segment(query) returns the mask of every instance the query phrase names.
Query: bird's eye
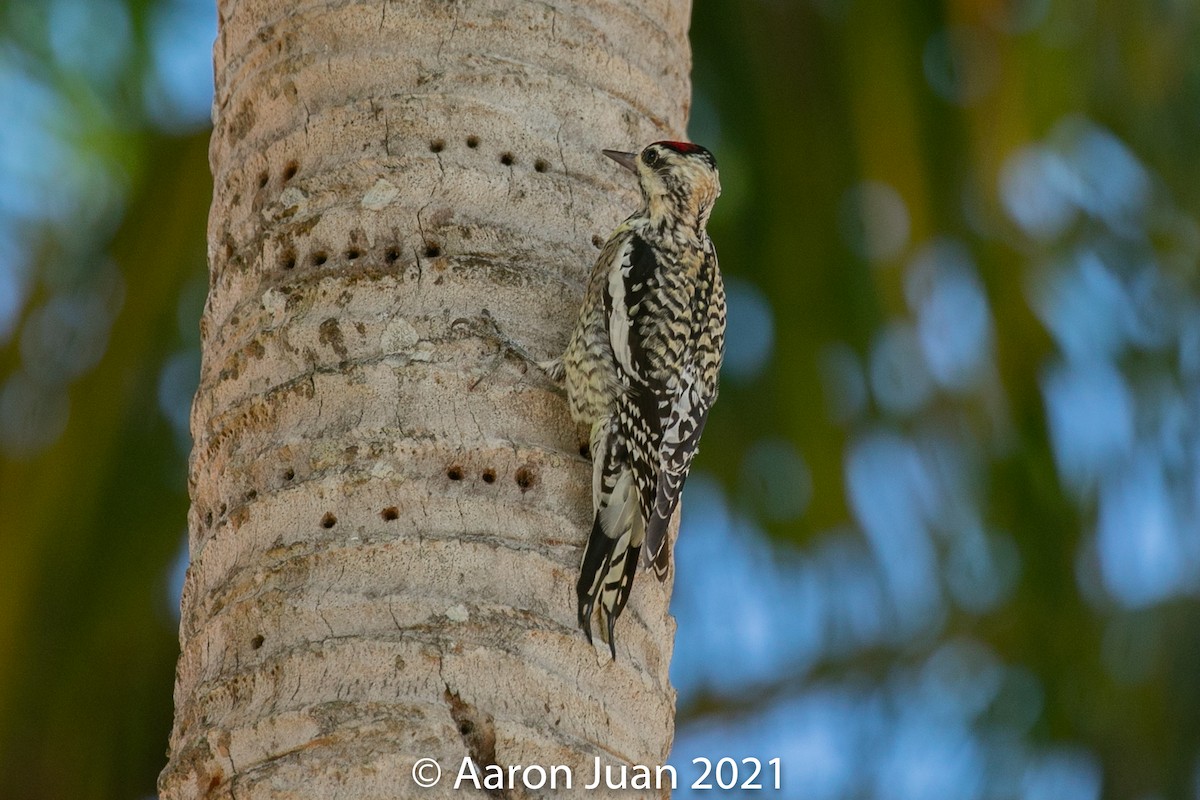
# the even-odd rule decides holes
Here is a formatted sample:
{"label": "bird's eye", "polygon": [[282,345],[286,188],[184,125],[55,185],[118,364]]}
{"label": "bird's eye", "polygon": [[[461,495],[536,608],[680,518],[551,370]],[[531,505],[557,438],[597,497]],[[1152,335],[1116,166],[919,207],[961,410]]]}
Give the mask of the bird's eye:
{"label": "bird's eye", "polygon": [[642,154],[642,159],[645,164],[652,167],[659,161],[659,154],[654,149],[648,149]]}

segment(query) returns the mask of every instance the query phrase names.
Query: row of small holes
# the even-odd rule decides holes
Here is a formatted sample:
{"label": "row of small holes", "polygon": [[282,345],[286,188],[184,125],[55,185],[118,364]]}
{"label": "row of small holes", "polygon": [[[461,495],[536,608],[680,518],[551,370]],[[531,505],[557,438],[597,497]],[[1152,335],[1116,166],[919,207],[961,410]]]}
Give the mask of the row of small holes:
{"label": "row of small holes", "polygon": [[[515,481],[520,488],[525,491],[532,487],[535,481],[533,471],[526,467],[520,467],[515,474]],[[331,512],[326,512],[319,521],[322,528],[333,529],[337,523],[337,517]],[[447,469],[447,477],[453,481],[463,480],[464,475],[462,466],[454,465]],[[380,514],[385,521],[395,521],[399,516],[398,508],[394,506],[383,509]],[[484,482],[490,484],[494,483],[497,476],[495,470],[489,467],[483,471],[481,477]],[[289,468],[284,471],[283,476],[285,481],[292,481],[296,475],[293,469]],[[205,516],[206,525],[211,526],[212,522],[212,511]],[[252,490],[246,494],[247,499],[252,499],[257,496],[257,492]],[[255,638],[255,650],[261,645],[261,636]],[[225,513],[223,508],[221,514]]]}
{"label": "row of small holes", "polygon": [[[445,141],[441,139],[435,139],[430,142],[429,148],[432,153],[441,153],[446,147]],[[500,155],[499,162],[505,166],[513,166],[516,162],[515,156],[510,152],[506,151]],[[536,172],[543,173],[549,169],[549,164],[545,159],[539,158],[534,161],[534,168]],[[480,143],[479,137],[473,135],[466,138],[466,144],[468,148],[477,149]]]}
{"label": "row of small holes", "polygon": [[[299,166],[296,161],[291,161],[286,165],[282,174],[282,182],[287,183],[293,179],[298,172]],[[507,167],[516,164],[516,157],[510,152],[506,151],[500,155],[500,162]],[[534,170],[542,174],[549,169],[549,164],[544,158],[537,158],[534,163]],[[258,188],[265,188],[270,181],[270,171],[264,170],[258,176]],[[434,139],[429,146],[431,152],[440,153],[445,149],[445,142],[440,139]],[[473,135],[466,138],[466,146],[471,149],[478,149],[480,142],[479,137]]]}
{"label": "row of small holes", "polygon": [[[299,171],[299,163],[293,160],[285,165],[282,175],[282,182],[286,184],[292,180]],[[517,161],[513,153],[506,151],[499,156],[500,163],[506,166],[513,166]],[[536,158],[534,164],[534,170],[542,174],[549,169],[549,164],[544,158]],[[441,153],[445,148],[445,142],[441,138],[430,141],[430,152]],[[258,185],[260,189],[268,185],[270,178],[269,170],[263,170],[258,177]],[[473,135],[466,138],[466,146],[471,149],[477,149],[481,143],[478,136]]]}
{"label": "row of small holes", "polygon": [[[297,173],[300,165],[295,161],[290,161],[285,166],[282,176],[282,182],[287,184]],[[258,175],[258,186],[260,189],[266,187],[270,179],[270,175],[269,171],[265,170]]]}
{"label": "row of small holes", "polygon": [[[287,272],[297,267],[297,256],[294,251],[288,250],[281,256],[280,267]],[[320,250],[312,253],[309,257],[310,264],[319,267],[327,263],[329,256],[326,251]],[[427,258],[438,258],[442,252],[440,246],[435,243],[429,243],[424,252]],[[365,255],[360,248],[349,248],[343,254],[347,261],[354,261]],[[385,259],[387,263],[392,264],[399,260],[400,252],[398,248],[392,247],[385,252]]]}
{"label": "row of small holes", "polygon": [[[298,258],[294,250],[289,249],[282,254],[279,267],[285,271],[293,270],[297,266]],[[318,250],[309,255],[309,263],[317,268],[326,264],[329,259],[329,253],[323,250]],[[427,242],[423,252],[425,257],[433,259],[441,257],[443,253],[441,246],[435,242]],[[400,250],[396,247],[389,247],[385,253],[385,261],[389,264],[394,264],[400,258]],[[362,257],[364,253],[361,249],[353,247],[346,250],[343,255],[347,261],[354,261]],[[593,246],[597,249],[601,249],[605,241],[598,235],[594,235],[591,240]]]}
{"label": "row of small holes", "polygon": [[[535,476],[533,471],[527,467],[521,467],[516,472],[514,478],[518,486],[525,492],[535,484]],[[460,481],[465,477],[463,469],[460,465],[453,465],[447,469],[446,474],[450,481]],[[481,473],[482,480],[488,484],[494,483],[497,476],[495,470],[489,467]]]}
{"label": "row of small holes", "polygon": [[[523,491],[533,487],[533,477],[532,472],[525,468],[521,468],[516,475],[516,482]],[[393,506],[381,510],[380,515],[383,520],[390,522],[399,519],[399,512],[397,507]],[[337,517],[328,511],[321,519],[321,526],[326,529],[331,529],[337,524]],[[483,480],[489,484],[494,482],[496,476],[494,470],[488,469],[483,474]],[[461,475],[457,478],[451,477],[452,480],[461,480]]]}
{"label": "row of small holes", "polygon": [[[336,526],[337,522],[336,516],[330,512],[326,512],[321,519],[320,523],[322,528],[331,529]],[[381,517],[386,521],[395,521],[399,516],[399,512],[397,507],[394,506],[383,509],[380,513]]]}
{"label": "row of small holes", "polygon": [[[515,481],[522,490],[530,489],[535,481],[533,471],[526,467],[520,467],[515,474]],[[455,465],[448,468],[446,474],[451,481],[461,481],[465,476],[462,466]],[[337,522],[336,516],[330,512],[326,512],[321,519],[321,526],[327,529],[333,528]],[[482,472],[481,477],[484,482],[490,484],[495,483],[497,476],[496,471],[489,467]],[[382,511],[381,516],[389,522],[398,518],[398,511],[396,507],[390,507]],[[285,481],[294,479],[294,471],[289,469],[284,472]],[[206,516],[206,523],[211,525],[212,516],[210,511]]]}

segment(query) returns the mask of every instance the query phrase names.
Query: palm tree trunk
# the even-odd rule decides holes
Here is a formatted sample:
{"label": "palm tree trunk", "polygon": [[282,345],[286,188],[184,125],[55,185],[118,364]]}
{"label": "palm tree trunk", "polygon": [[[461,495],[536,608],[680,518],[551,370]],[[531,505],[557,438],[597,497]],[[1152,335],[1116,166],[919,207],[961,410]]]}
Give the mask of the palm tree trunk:
{"label": "palm tree trunk", "polygon": [[[175,720],[162,797],[461,797],[451,786],[467,754],[479,765],[568,765],[577,787],[591,780],[593,762],[659,764],[668,756],[675,699],[667,677],[674,626],[666,612],[670,584],[639,580],[622,626],[617,662],[589,646],[576,628],[573,586],[590,519],[590,472],[560,392],[510,359],[489,372],[496,345],[455,322],[489,309],[504,330],[541,355],[562,350],[598,245],[636,202],[633,182],[598,153],[603,146],[629,149],[683,132],[690,95],[687,0],[535,3],[416,0],[295,4],[263,0],[220,0],[211,160],[215,186],[209,226],[211,287],[203,319],[203,374],[192,418],[190,565],[183,598]],[[438,790],[418,790],[410,774],[415,760],[435,758],[445,772]]]}

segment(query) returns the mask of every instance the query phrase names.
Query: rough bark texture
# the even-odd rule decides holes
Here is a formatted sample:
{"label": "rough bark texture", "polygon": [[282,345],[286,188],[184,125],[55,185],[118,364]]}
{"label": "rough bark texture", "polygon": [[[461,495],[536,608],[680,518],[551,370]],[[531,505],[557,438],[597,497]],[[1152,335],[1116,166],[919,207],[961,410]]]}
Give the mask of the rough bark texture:
{"label": "rough bark texture", "polygon": [[[193,415],[189,570],[183,600],[175,727],[160,786],[163,797],[460,797],[451,782],[464,754],[502,765],[570,765],[586,781],[595,755],[610,763],[663,763],[672,737],[674,694],[667,680],[674,625],[667,615],[668,586],[643,577],[619,626],[618,661],[589,646],[576,627],[573,583],[590,521],[590,468],[560,392],[510,359],[488,374],[496,345],[453,322],[489,308],[504,330],[541,356],[561,352],[599,244],[637,202],[632,178],[599,154],[600,147],[632,148],[683,132],[689,95],[688,1],[279,3],[275,0],[224,0],[220,6],[211,162],[216,186],[209,227],[210,293],[202,322],[204,367]],[[409,772],[420,757],[435,757],[447,773],[437,790],[417,789]]]}

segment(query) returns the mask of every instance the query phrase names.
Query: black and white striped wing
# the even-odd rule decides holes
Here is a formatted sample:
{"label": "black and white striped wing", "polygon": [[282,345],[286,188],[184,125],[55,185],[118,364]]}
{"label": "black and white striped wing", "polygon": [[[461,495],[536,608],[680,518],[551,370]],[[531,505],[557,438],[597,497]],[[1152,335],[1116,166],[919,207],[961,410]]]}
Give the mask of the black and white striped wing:
{"label": "black and white striped wing", "polygon": [[643,559],[661,581],[667,576],[670,550],[666,545],[669,522],[677,506],[711,408],[717,397],[719,372],[724,352],[725,298],[714,249],[709,242],[694,299],[692,327],[677,385],[661,405],[662,435],[653,511],[647,518],[647,528],[643,551]]}

